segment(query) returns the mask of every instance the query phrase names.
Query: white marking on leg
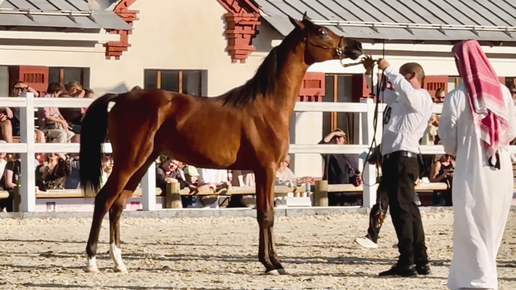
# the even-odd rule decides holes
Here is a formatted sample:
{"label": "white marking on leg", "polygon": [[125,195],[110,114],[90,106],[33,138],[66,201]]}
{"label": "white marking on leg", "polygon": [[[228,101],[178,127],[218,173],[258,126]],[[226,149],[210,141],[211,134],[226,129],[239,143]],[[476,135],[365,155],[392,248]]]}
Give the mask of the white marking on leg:
{"label": "white marking on leg", "polygon": [[86,255],[87,263],[86,272],[95,273],[99,273],[99,271],[96,262],[96,257],[94,256],[90,258],[89,258],[87,254]]}
{"label": "white marking on leg", "polygon": [[110,258],[114,261],[115,265],[115,271],[118,272],[127,273],[127,270],[123,262],[121,254],[121,249],[117,247],[113,242],[110,246]]}

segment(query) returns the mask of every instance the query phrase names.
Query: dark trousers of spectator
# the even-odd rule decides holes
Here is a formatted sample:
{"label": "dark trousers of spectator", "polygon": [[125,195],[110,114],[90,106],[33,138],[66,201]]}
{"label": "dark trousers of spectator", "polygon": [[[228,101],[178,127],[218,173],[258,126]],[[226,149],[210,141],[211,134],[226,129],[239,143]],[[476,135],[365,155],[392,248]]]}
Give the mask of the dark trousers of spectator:
{"label": "dark trousers of spectator", "polygon": [[[8,190],[9,195],[8,198],[2,199],[0,199],[0,211],[4,208],[5,208],[7,212],[13,212],[14,194],[14,190],[12,189],[10,190]],[[0,190],[4,190],[1,188],[0,186]]]}
{"label": "dark trousers of spectator", "polygon": [[366,237],[373,241],[375,243],[377,243],[378,238],[380,230],[382,226],[386,216],[389,204],[389,200],[385,186],[385,183],[381,183],[377,190],[377,197],[376,204],[372,207],[369,218],[369,225]]}
{"label": "dark trousers of spectator", "polygon": [[398,261],[398,266],[411,266],[415,263],[417,265],[424,265],[428,263],[427,248],[425,244],[425,236],[421,218],[420,212],[415,202],[415,196],[414,183],[419,175],[419,166],[417,157],[409,157],[403,156],[402,150],[389,155],[387,159],[383,161],[382,168],[382,177],[381,182],[386,189],[389,201],[390,213],[398,239],[398,247],[400,254]]}

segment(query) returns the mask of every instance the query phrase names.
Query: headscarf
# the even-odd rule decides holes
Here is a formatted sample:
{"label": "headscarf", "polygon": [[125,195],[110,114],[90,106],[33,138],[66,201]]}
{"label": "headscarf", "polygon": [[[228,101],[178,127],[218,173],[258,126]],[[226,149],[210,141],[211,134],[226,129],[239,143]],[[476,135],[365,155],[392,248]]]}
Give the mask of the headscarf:
{"label": "headscarf", "polygon": [[508,115],[504,100],[500,83],[496,73],[492,67],[487,57],[476,40],[466,40],[454,45],[453,50],[455,57],[458,70],[467,90],[469,105],[475,126],[484,145],[484,151],[491,165],[499,167],[499,163],[497,151],[502,147],[509,145],[508,130]]}

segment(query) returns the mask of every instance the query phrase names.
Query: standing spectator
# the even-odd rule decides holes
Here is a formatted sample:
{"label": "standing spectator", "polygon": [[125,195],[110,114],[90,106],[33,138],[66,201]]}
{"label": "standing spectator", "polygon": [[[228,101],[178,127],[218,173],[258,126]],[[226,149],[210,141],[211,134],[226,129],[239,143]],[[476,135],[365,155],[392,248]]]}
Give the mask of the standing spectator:
{"label": "standing spectator", "polygon": [[457,67],[463,83],[448,94],[445,101],[439,127],[443,145],[446,153],[456,156],[456,171],[454,175],[453,196],[454,221],[453,228],[453,258],[450,266],[447,287],[451,289],[498,289],[496,257],[501,244],[512,200],[514,187],[513,170],[508,149],[509,142],[516,137],[516,110],[509,90],[499,83],[498,77],[478,42],[474,40],[467,40],[455,44],[453,48]]}
{"label": "standing spectator", "polygon": [[[38,115],[39,125],[43,132],[53,139],[51,142],[54,143],[68,143],[75,134],[71,131],[68,123],[61,114],[57,107],[46,107],[38,109]],[[43,97],[50,98],[56,98],[60,96],[63,92],[63,86],[59,83],[50,83],[47,90],[47,94]]]}
{"label": "standing spectator", "polygon": [[[324,167],[323,180],[328,180],[328,184],[353,184],[358,187],[361,183],[361,177],[357,162],[353,157],[346,154],[322,154],[324,162]],[[328,193],[328,200],[329,206],[342,206],[347,204],[345,203],[356,203],[356,196],[349,197],[344,193],[336,192],[334,193]],[[340,129],[336,129],[321,140],[318,144],[337,144],[342,145],[346,143],[346,134]]]}

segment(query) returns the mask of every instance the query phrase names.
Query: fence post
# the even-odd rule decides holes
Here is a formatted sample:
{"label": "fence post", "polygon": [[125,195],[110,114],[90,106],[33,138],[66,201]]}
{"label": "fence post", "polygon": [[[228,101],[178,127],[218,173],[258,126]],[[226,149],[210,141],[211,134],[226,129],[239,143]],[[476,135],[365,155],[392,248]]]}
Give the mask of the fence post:
{"label": "fence post", "polygon": [[328,181],[326,180],[322,180],[320,181],[316,181],[315,183],[314,196],[314,206],[324,206],[324,207],[328,206]]}
{"label": "fence post", "polygon": [[180,184],[178,183],[168,183],[166,189],[165,198],[166,208],[182,208],[182,204],[180,192]]}
{"label": "fence post", "polygon": [[[377,188],[376,181],[376,170],[375,166],[365,162],[365,165],[363,175],[363,207],[371,208],[376,202],[376,192]],[[375,112],[375,104],[373,100],[369,98],[361,99],[361,103],[367,103],[367,111],[361,119],[362,121],[363,142],[367,145],[370,146],[373,140],[374,134],[375,134],[373,121]],[[382,122],[380,122],[380,118],[378,126],[382,126]],[[377,143],[380,143],[382,141],[377,139]]]}
{"label": "fence post", "polygon": [[156,176],[155,178],[156,170],[154,161],[150,166],[143,178],[141,183],[142,191],[142,207],[144,211],[151,211],[156,209]]}
{"label": "fence post", "polygon": [[34,162],[35,158],[34,125],[34,97],[33,93],[24,93],[20,96],[26,98],[26,107],[20,107],[20,142],[27,144],[27,152],[21,154],[21,178],[20,182],[21,188],[20,187],[21,203],[20,210],[23,212],[31,212],[35,211],[36,200],[35,191],[35,171]]}

